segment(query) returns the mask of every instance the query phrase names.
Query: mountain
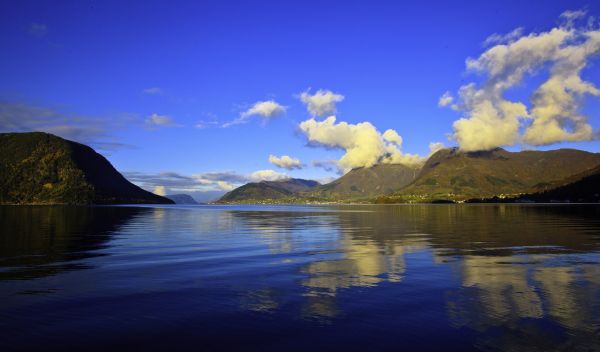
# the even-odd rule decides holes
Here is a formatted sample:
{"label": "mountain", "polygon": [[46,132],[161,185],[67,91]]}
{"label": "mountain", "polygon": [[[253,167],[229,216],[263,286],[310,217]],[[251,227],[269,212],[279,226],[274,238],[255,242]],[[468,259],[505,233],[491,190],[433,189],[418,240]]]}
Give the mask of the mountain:
{"label": "mountain", "polygon": [[321,185],[315,181],[310,181],[298,179],[291,179],[283,181],[265,181],[257,183],[250,183],[240,187],[224,195],[219,201],[223,203],[236,203],[243,202],[247,203],[258,202],[272,202],[301,203],[313,201],[344,201],[363,200],[375,196],[391,193],[407,185],[415,179],[419,173],[419,168],[398,164],[381,164],[366,168],[360,168],[354,169],[338,179],[325,185]]}
{"label": "mountain", "polygon": [[367,168],[355,168],[333,182],[315,188],[306,194],[313,198],[329,200],[349,200],[370,197],[392,193],[411,183],[419,174],[420,168],[398,164],[380,164]]}
{"label": "mountain", "polygon": [[541,191],[525,194],[519,196],[506,199],[491,198],[487,199],[473,199],[469,202],[561,202],[596,203],[600,202],[600,165],[590,170],[571,176],[566,179],[551,184]]}
{"label": "mountain", "polygon": [[177,204],[200,204],[189,195],[185,194],[174,194],[172,195],[166,195],[165,198],[167,198],[171,200]]}
{"label": "mountain", "polygon": [[461,152],[455,148],[441,150],[432,155],[427,161],[414,182],[389,197],[386,201],[407,202],[424,202],[438,200],[464,201],[473,198],[489,198],[493,197],[508,198],[522,194],[540,192],[576,174],[587,172],[600,165],[600,154],[571,149],[563,149],[548,151],[533,151],[509,152],[500,148],[491,151],[473,152]]}
{"label": "mountain", "polygon": [[169,204],[173,201],[146,191],[128,181],[112,166],[108,160],[88,146],[45,133],[35,132],[31,133],[0,133],[0,204],[102,204],[125,203]]}
{"label": "mountain", "polygon": [[252,203],[287,199],[290,202],[294,202],[294,198],[298,197],[301,192],[317,187],[319,183],[311,180],[297,179],[291,179],[276,181],[264,181],[253,183],[248,183],[229,192],[219,199],[217,203]]}

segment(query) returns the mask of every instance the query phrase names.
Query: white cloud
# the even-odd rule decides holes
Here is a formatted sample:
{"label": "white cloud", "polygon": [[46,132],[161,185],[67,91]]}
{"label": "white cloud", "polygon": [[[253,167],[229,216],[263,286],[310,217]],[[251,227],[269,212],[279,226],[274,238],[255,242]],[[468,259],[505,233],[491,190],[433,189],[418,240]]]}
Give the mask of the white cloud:
{"label": "white cloud", "polygon": [[246,117],[255,115],[260,116],[267,118],[271,118],[280,116],[285,113],[286,108],[273,100],[267,101],[260,101],[255,103],[252,107],[245,111],[241,113],[241,116]]}
{"label": "white cloud", "polygon": [[436,152],[445,148],[447,147],[442,143],[440,142],[431,142],[429,145],[430,155],[434,154]]}
{"label": "white cloud", "polygon": [[510,32],[506,34],[501,34],[495,33],[486,38],[483,44],[484,47],[494,44],[504,44],[512,42],[522,36],[524,29],[523,27],[519,27]]}
{"label": "white cloud", "polygon": [[402,140],[395,130],[387,130],[383,135],[369,122],[354,124],[343,122],[336,123],[336,116],[331,116],[320,122],[312,118],[299,124],[300,129],[306,136],[310,142],[328,147],[344,149],[345,153],[338,161],[338,166],[346,172],[356,167],[369,167],[379,163],[396,163],[413,164],[423,162],[422,158],[416,155],[404,154],[400,151]]}
{"label": "white cloud", "polygon": [[153,191],[154,194],[162,196],[166,196],[167,194],[167,190],[165,186],[159,186],[155,186],[155,187]]}
{"label": "white cloud", "polygon": [[333,93],[332,91],[319,89],[315,94],[311,95],[308,91],[302,92],[299,96],[300,99],[307,107],[308,112],[313,116],[327,116],[336,114],[337,110],[335,104],[344,100],[344,96],[340,94]]}
{"label": "white cloud", "polygon": [[147,117],[145,121],[145,123],[146,127],[150,128],[163,127],[180,127],[180,125],[176,124],[173,119],[169,116],[165,115],[161,115],[154,113],[153,114]]}
{"label": "white cloud", "polygon": [[574,22],[585,17],[587,15],[587,11],[583,9],[579,9],[581,10],[568,10],[563,12],[559,17],[562,22],[562,25],[566,27],[572,27],[574,24]]}
{"label": "white cloud", "polygon": [[236,119],[229,122],[223,124],[222,127],[229,127],[233,125],[242,124],[248,122],[251,117],[256,116],[262,117],[264,123],[265,123],[274,118],[284,115],[286,111],[286,107],[281,105],[273,100],[267,101],[259,101],[255,103],[248,109],[240,113],[240,116]]}
{"label": "white cloud", "polygon": [[281,173],[278,172],[273,170],[268,169],[266,170],[262,170],[256,171],[252,173],[249,175],[249,179],[253,182],[268,181],[275,181],[288,179],[290,178],[287,174]]}
{"label": "white cloud", "polygon": [[300,160],[296,158],[293,158],[287,155],[284,155],[280,157],[270,154],[272,155],[269,155],[268,161],[272,164],[281,168],[284,168],[290,170],[296,169],[300,169],[302,168],[302,164]]}
{"label": "white cloud", "polygon": [[159,87],[152,87],[144,89],[143,89],[142,93],[149,95],[159,95],[163,93],[163,90]]}
{"label": "white cloud", "polygon": [[396,131],[392,129],[388,129],[382,135],[385,141],[389,142],[390,144],[394,144],[398,146],[401,146],[403,141],[401,135],[400,137]]}
{"label": "white cloud", "polygon": [[439,98],[438,102],[438,106],[441,107],[445,107],[453,103],[454,99],[454,98],[450,92],[448,91],[447,91]]}
{"label": "white cloud", "polygon": [[[466,84],[459,89],[460,102],[452,106],[464,113],[463,117],[455,122],[453,137],[463,151],[487,150],[502,146],[524,143],[532,145],[542,145],[566,141],[591,140],[594,136],[594,132],[586,117],[579,112],[585,95],[600,96],[600,91],[590,82],[584,81],[581,77],[581,72],[586,66],[590,58],[600,52],[600,30],[580,29],[571,27],[573,20],[582,17],[585,13],[565,13],[562,17],[569,20],[569,26],[563,25],[542,33],[533,33],[510,39],[510,43],[493,46],[476,59],[468,59],[466,63],[468,71],[483,73],[486,78],[479,86],[474,83]],[[550,72],[547,80],[534,90],[530,103],[530,109],[523,101],[511,101],[503,97],[506,91],[522,83],[525,77],[546,69]]]}
{"label": "white cloud", "polygon": [[224,181],[217,181],[217,186],[222,190],[226,191],[230,191],[234,189],[235,187],[235,186],[228,182]]}
{"label": "white cloud", "polygon": [[323,185],[330,183],[336,180],[339,177],[333,176],[327,176],[329,177],[324,177],[316,179],[316,181]]}
{"label": "white cloud", "polygon": [[145,189],[150,190],[157,194],[171,192],[168,194],[203,194],[208,192],[212,194],[217,194],[218,192],[229,191],[233,189],[249,182],[272,181],[282,180],[290,178],[288,175],[267,169],[269,170],[259,170],[249,174],[242,174],[234,172],[209,172],[194,174],[190,176],[179,174],[175,172],[163,172],[156,174],[148,174],[137,172],[122,172],[127,179]]}

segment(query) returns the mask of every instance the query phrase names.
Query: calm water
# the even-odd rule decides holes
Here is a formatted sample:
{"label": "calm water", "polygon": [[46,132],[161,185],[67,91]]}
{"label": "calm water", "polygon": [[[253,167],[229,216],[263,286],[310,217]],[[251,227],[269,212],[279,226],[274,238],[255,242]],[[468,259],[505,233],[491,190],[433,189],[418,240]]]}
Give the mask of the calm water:
{"label": "calm water", "polygon": [[600,206],[432,205],[428,206],[358,206],[336,207],[280,206],[50,207],[0,207],[0,351],[39,349],[50,350],[163,349],[291,351],[374,350],[600,351]]}

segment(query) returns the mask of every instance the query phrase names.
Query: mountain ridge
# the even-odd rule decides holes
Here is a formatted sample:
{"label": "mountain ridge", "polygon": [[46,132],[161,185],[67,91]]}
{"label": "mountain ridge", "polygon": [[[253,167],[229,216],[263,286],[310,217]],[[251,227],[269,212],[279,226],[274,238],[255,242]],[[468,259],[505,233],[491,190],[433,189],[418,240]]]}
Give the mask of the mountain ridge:
{"label": "mountain ridge", "polygon": [[342,199],[361,200],[381,194],[386,194],[397,190],[407,185],[415,179],[420,171],[420,167],[401,164],[378,164],[371,167],[363,168],[355,168],[339,178],[327,184],[320,186],[304,194],[311,198],[329,200],[338,200]]}
{"label": "mountain ridge", "polygon": [[120,204],[133,203],[156,204],[172,204],[172,201],[144,190],[130,182],[114,168],[106,158],[94,151],[91,147],[42,132],[29,132],[25,133],[0,133],[0,204],[72,204],[76,205],[93,204]]}
{"label": "mountain ridge", "polygon": [[317,181],[293,178],[274,181],[264,181],[248,183],[232,190],[221,197],[216,203],[248,203],[281,201],[290,202],[299,196],[301,192],[318,186],[320,184]]}
{"label": "mountain ridge", "polygon": [[559,149],[547,151],[532,151],[510,152],[500,148],[483,152],[461,152],[454,148],[441,150],[433,154],[426,162],[415,181],[390,196],[396,200],[406,202],[411,202],[441,200],[462,201],[473,198],[506,197],[516,196],[520,194],[537,192],[546,189],[556,183],[600,165],[600,154],[573,149]]}
{"label": "mountain ridge", "polygon": [[[327,184],[296,192],[290,192],[274,189],[268,183],[261,188],[255,183],[242,186],[234,191],[245,188],[252,188],[252,196],[247,198],[243,191],[237,194],[236,202],[249,202],[253,200],[262,202],[293,203],[435,203],[460,202],[481,199],[509,199],[529,194],[534,194],[577,182],[600,165],[600,153],[596,153],[566,148],[547,151],[529,151],[511,152],[498,148],[489,151],[463,152],[454,147],[435,152],[421,167],[398,164],[381,164],[368,168],[357,168]],[[226,197],[219,201],[224,203],[231,202]],[[578,187],[579,193],[583,192],[582,187]]]}
{"label": "mountain ridge", "polygon": [[169,194],[164,196],[166,198],[171,200],[177,204],[182,204],[195,205],[200,204],[191,196],[187,194]]}

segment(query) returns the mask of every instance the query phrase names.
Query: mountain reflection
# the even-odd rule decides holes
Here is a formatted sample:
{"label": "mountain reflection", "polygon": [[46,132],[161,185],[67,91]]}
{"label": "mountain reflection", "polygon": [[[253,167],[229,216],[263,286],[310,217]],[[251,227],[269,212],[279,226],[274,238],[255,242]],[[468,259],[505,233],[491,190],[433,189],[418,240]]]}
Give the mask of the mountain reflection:
{"label": "mountain reflection", "polygon": [[[403,279],[410,272],[418,276],[419,267],[411,270],[411,261],[406,257],[413,253],[426,253],[432,258],[431,265],[448,266],[460,285],[445,294],[448,317],[455,328],[466,327],[482,333],[479,344],[482,349],[501,350],[563,349],[579,340],[593,339],[600,325],[600,315],[597,301],[600,294],[600,240],[600,214],[597,207],[522,206],[500,205],[496,206],[386,206],[340,207],[334,212],[320,212],[317,208],[310,212],[230,212],[233,216],[255,230],[272,251],[290,253],[303,248],[314,255],[314,259],[302,265],[299,270],[303,277],[299,282],[305,290],[303,294],[305,302],[301,314],[307,317],[334,318],[344,311],[337,297],[344,289],[377,287],[383,283],[404,284]],[[280,305],[270,294],[260,306],[275,309]],[[557,324],[569,332],[557,335],[553,329],[543,329],[549,324]],[[313,245],[306,249],[307,243],[312,241]]]}
{"label": "mountain reflection", "polygon": [[[151,309],[156,322],[173,321],[182,326],[192,326],[193,336],[208,337],[201,332],[216,328],[218,342],[233,329],[239,332],[256,324],[257,331],[302,331],[325,334],[338,324],[355,334],[413,338],[420,343],[433,333],[460,340],[479,350],[526,351],[574,350],[578,346],[600,351],[600,206],[418,205],[414,206],[262,207],[245,206],[83,207],[0,207],[0,290],[4,290],[5,326],[11,326],[16,315],[25,327],[41,310],[33,302],[46,302],[47,314],[61,316],[61,307],[69,307],[79,319],[96,319],[104,314],[105,305],[57,306],[51,300],[93,302],[99,298],[111,309],[107,327],[122,322],[144,325]],[[14,293],[38,293],[33,296]],[[97,308],[92,315],[87,310]]]}
{"label": "mountain reflection", "polygon": [[80,260],[104,254],[98,252],[110,238],[112,233],[135,217],[151,211],[149,209],[121,207],[82,207],[60,206],[0,206],[0,280],[30,279],[52,275],[65,271],[89,268],[89,264],[81,264]]}

